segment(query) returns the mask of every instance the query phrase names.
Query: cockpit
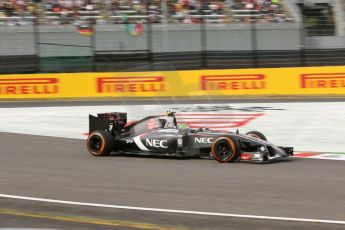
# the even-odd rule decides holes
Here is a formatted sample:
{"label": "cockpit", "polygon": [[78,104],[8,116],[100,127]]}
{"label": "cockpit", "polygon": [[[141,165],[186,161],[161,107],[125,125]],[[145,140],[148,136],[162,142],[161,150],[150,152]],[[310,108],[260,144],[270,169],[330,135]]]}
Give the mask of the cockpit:
{"label": "cockpit", "polygon": [[127,127],[127,131],[131,133],[142,133],[147,132],[154,129],[168,129],[177,128],[177,122],[175,117],[172,113],[172,115],[153,116],[145,118],[132,124]]}

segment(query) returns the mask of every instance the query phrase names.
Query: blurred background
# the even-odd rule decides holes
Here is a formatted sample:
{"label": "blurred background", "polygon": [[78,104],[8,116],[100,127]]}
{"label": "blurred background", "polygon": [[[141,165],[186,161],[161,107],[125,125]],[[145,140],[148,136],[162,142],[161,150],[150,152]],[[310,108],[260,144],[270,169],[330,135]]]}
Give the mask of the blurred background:
{"label": "blurred background", "polygon": [[[344,230],[345,198],[345,143],[345,0],[0,0],[0,230],[9,229],[199,229],[249,230],[266,229]],[[217,130],[238,130],[242,133],[254,130],[262,131],[276,146],[294,146],[295,157],[268,164],[221,164],[203,159],[184,160],[153,157],[131,157],[115,154],[109,157],[94,157],[88,153],[85,140],[89,134],[88,115],[109,112],[127,112],[129,123],[148,116],[162,114],[167,110],[176,111],[178,118],[191,127],[205,127]],[[266,67],[305,67],[313,68],[250,69]],[[65,73],[72,74],[28,74],[33,73]],[[144,141],[164,141],[164,139],[150,139]]]}
{"label": "blurred background", "polygon": [[0,73],[72,72],[95,71],[130,71],[241,68],[341,65],[345,64],[345,0],[35,0],[0,0]]}

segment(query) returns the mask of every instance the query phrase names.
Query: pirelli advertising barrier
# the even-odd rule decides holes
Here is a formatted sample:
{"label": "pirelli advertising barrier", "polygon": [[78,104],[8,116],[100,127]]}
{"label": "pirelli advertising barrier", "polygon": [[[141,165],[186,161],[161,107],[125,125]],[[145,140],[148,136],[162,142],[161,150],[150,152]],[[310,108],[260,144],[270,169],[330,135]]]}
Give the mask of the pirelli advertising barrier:
{"label": "pirelli advertising barrier", "polygon": [[337,67],[317,67],[295,68],[249,69],[214,70],[184,71],[144,72],[89,73],[34,74],[26,75],[0,75],[0,99],[4,99],[69,98],[114,97],[128,98],[145,97],[186,97],[209,96],[244,96],[255,95],[268,96],[273,95],[277,96],[306,95],[345,95],[345,66],[339,66]]}

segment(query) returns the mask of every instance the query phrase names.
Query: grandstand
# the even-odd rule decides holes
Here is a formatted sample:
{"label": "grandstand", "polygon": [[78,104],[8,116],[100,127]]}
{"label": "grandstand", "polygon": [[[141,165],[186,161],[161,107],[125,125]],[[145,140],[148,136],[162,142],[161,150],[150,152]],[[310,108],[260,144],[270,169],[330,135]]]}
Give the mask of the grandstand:
{"label": "grandstand", "polygon": [[134,20],[142,20],[143,22],[160,23],[165,20],[170,23],[200,23],[203,17],[206,23],[249,23],[253,18],[258,22],[290,22],[294,20],[284,6],[281,0],[220,0],[216,1],[176,0],[169,0],[165,1],[157,0],[150,1],[136,0],[115,0],[109,1],[87,0],[46,0],[36,3],[24,0],[0,0],[0,16],[2,24],[10,26],[17,25],[31,25],[33,17],[38,16],[40,24],[51,25],[55,25],[74,24],[81,20],[89,20],[97,24],[110,24],[127,23]]}
{"label": "grandstand", "polygon": [[66,72],[83,71],[126,71],[155,69],[160,70],[215,68],[285,67],[292,66],[337,65],[345,63],[345,20],[344,16],[345,0],[147,0],[44,0],[40,1],[24,0],[0,0],[0,73],[25,72],[54,72],[62,69]]}

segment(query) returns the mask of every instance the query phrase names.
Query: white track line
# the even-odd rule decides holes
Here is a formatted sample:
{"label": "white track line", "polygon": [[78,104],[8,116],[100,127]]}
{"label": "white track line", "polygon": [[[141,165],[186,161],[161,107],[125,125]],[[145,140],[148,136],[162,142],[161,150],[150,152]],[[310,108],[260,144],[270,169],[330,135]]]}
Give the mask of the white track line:
{"label": "white track line", "polygon": [[232,214],[228,213],[206,212],[196,211],[180,210],[168,209],[150,208],[130,206],[111,205],[94,203],[78,202],[62,200],[50,199],[40,198],[21,196],[2,194],[0,194],[0,197],[5,198],[24,200],[53,203],[73,205],[81,206],[102,207],[106,208],[121,209],[131,210],[146,211],[158,212],[173,213],[185,214],[202,215],[209,216],[230,217],[240,218],[261,219],[268,220],[287,221],[304,222],[313,223],[317,223],[336,224],[345,225],[345,221],[319,219],[292,218],[288,217],[267,216],[253,215]]}

